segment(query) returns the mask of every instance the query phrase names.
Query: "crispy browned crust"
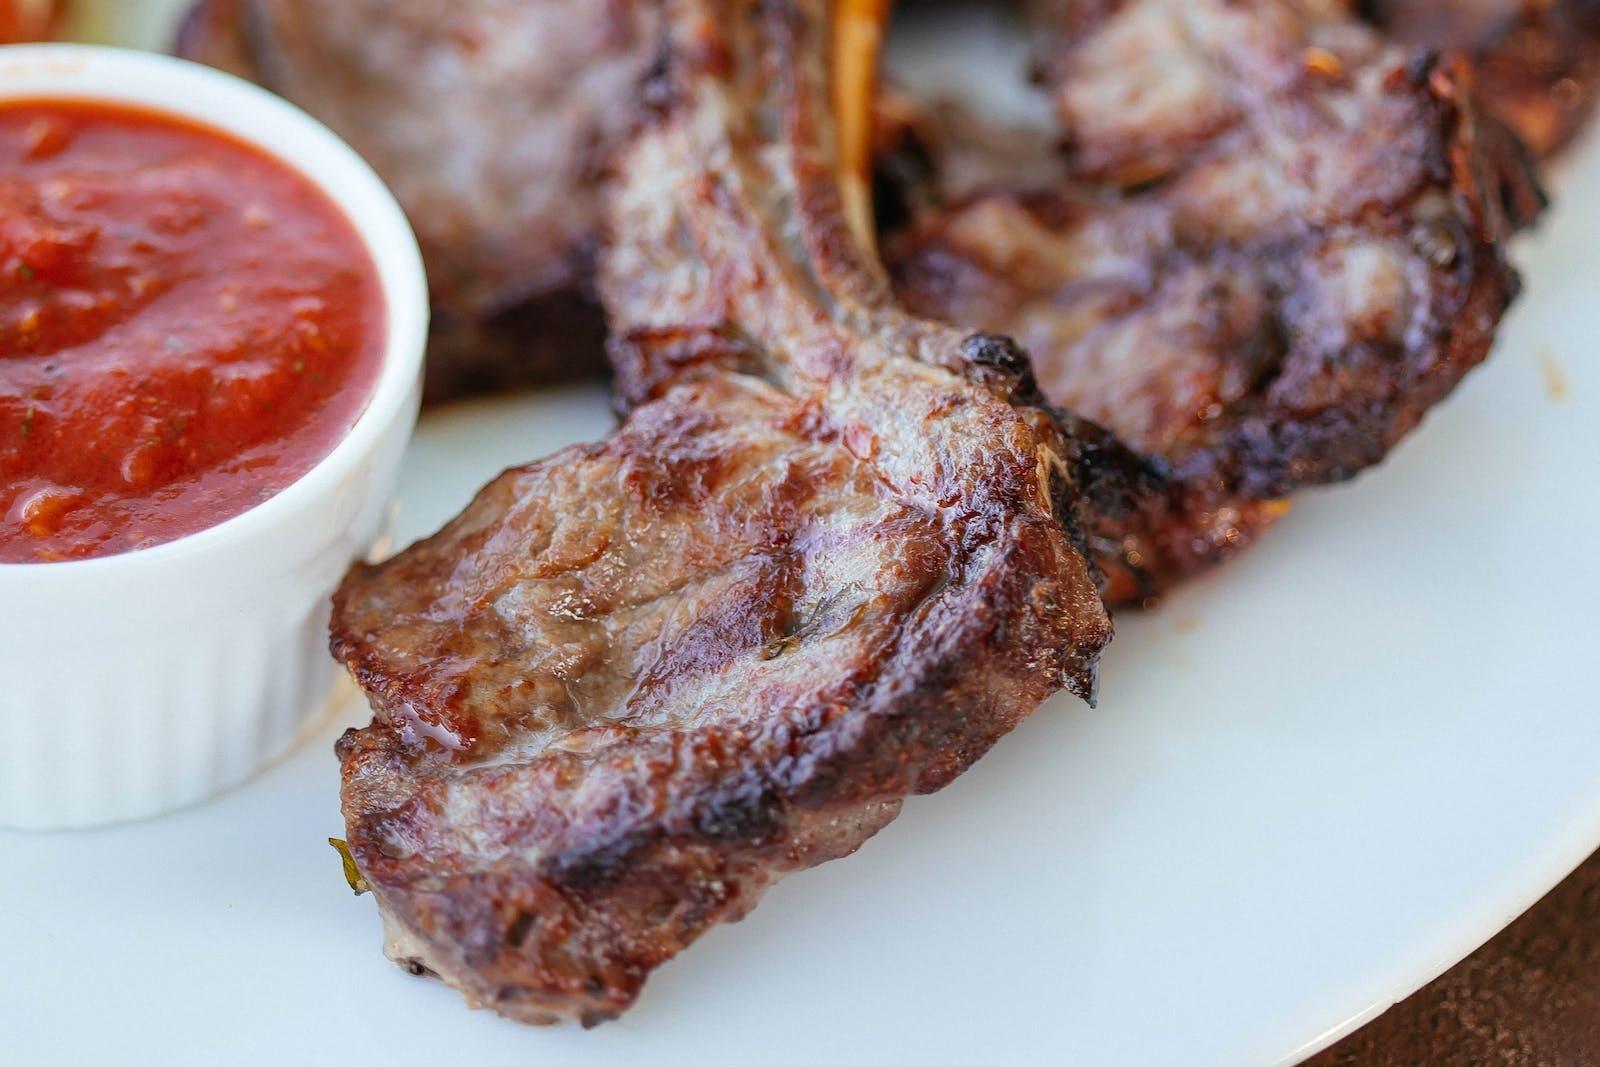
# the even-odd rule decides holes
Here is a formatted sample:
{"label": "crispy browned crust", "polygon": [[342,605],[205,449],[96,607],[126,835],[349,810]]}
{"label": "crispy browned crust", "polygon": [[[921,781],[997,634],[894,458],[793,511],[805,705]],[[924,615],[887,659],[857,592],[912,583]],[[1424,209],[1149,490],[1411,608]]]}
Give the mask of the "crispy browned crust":
{"label": "crispy browned crust", "polygon": [[918,313],[1014,335],[1033,355],[1040,384],[1052,402],[1108,429],[1091,453],[1085,525],[1113,601],[1139,600],[1244,548],[1285,509],[1282,499],[1302,487],[1344,480],[1379,461],[1486,353],[1518,283],[1503,251],[1511,227],[1542,204],[1524,160],[1505,136],[1484,137],[1463,64],[1390,45],[1332,5],[1294,0],[1131,0],[1114,4],[1069,1],[1053,5],[1059,42],[1044,70],[1062,117],[1066,148],[1061,178],[1033,191],[993,185],[920,210],[885,246],[899,297]]}
{"label": "crispy browned crust", "polygon": [[714,924],[738,918],[783,874],[850,853],[896,814],[904,796],[941,788],[1059,687],[1088,696],[1109,624],[1073,532],[1073,446],[1037,402],[1024,359],[1009,342],[911,320],[887,301],[887,283],[852,241],[840,204],[825,97],[827,0],[673,0],[662,61],[648,91],[652,115],[621,161],[602,280],[630,412],[612,437],[503,474],[441,532],[381,565],[356,567],[336,595],[331,644],[369,696],[376,718],[339,741],[349,846],[385,917],[396,959],[442,977],[475,1003],[528,1022],[609,1019],[630,1006],[648,975]]}
{"label": "crispy browned crust", "polygon": [[1360,7],[1382,30],[1405,43],[1462,52],[1475,62],[1480,95],[1490,110],[1508,123],[1538,156],[1550,156],[1566,146],[1588,122],[1600,93],[1600,0],[1362,0]]}
{"label": "crispy browned crust", "polygon": [[654,57],[654,7],[636,0],[483,0],[447,4],[421,0],[203,0],[182,25],[177,51],[257,81],[309,110],[349,141],[391,185],[417,232],[429,273],[435,315],[427,364],[426,399],[596,374],[603,368],[603,316],[591,291],[602,184],[613,153],[633,124],[636,87]]}

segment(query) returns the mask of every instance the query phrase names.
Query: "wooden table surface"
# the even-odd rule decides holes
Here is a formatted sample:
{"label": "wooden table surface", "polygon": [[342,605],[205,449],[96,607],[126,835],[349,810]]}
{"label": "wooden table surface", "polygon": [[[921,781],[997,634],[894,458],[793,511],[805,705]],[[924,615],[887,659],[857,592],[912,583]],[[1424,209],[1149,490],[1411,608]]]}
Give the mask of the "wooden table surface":
{"label": "wooden table surface", "polygon": [[1467,960],[1354,1035],[1308,1062],[1312,1067],[1600,1067],[1600,856],[1598,852],[1540,903]]}

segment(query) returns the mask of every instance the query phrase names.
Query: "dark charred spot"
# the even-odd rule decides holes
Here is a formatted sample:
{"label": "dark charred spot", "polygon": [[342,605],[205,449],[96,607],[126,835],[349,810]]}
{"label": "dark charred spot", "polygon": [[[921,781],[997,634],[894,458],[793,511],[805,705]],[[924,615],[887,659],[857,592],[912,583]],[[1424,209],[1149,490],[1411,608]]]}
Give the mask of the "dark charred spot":
{"label": "dark charred spot", "polygon": [[695,813],[695,826],[698,832],[714,840],[751,842],[771,839],[781,833],[783,826],[781,800],[769,784],[758,785],[742,781],[722,784]]}
{"label": "dark charred spot", "polygon": [[894,232],[910,224],[915,216],[916,199],[933,186],[937,171],[934,156],[925,139],[909,123],[894,129],[892,142],[874,155],[872,174],[873,205],[879,232]]}
{"label": "dark charred spot", "polygon": [[1429,84],[1431,79],[1440,66],[1440,56],[1438,50],[1433,48],[1420,48],[1411,51],[1407,56],[1402,66],[1397,69],[1397,74],[1409,84],[1420,87]]}
{"label": "dark charred spot", "polygon": [[976,380],[1015,404],[1040,406],[1044,399],[1040,391],[1027,353],[1008,336],[980,332],[963,340],[961,352]]}
{"label": "dark charred spot", "polygon": [[660,116],[670,111],[680,97],[673,71],[672,51],[667,40],[664,36],[650,66],[641,80],[638,94],[641,107],[649,113]]}
{"label": "dark charred spot", "polygon": [[532,913],[525,911],[519,911],[506,931],[505,942],[513,948],[521,948],[526,940],[536,917]]}
{"label": "dark charred spot", "polygon": [[962,346],[962,356],[970,363],[976,366],[997,369],[1019,377],[1032,370],[1027,355],[1011,338],[1000,335],[987,333],[977,333],[964,340]]}
{"label": "dark charred spot", "polygon": [[589,847],[554,857],[551,861],[551,881],[572,890],[582,891],[603,884],[624,869],[637,844],[636,838],[625,835],[618,838],[600,841]]}
{"label": "dark charred spot", "polygon": [[354,747],[359,743],[361,731],[351,726],[344,731],[334,745],[334,752],[337,758],[342,762],[346,759]]}

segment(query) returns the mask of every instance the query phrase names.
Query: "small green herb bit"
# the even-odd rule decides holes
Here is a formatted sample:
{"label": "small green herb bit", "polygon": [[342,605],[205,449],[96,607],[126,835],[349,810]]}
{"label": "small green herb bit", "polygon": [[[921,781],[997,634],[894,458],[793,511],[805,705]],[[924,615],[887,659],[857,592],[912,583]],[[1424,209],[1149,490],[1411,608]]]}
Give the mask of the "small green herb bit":
{"label": "small green herb bit", "polygon": [[348,847],[347,842],[341,839],[329,837],[328,842],[340,855],[345,880],[355,895],[360,895],[369,891],[371,887],[359,870]]}

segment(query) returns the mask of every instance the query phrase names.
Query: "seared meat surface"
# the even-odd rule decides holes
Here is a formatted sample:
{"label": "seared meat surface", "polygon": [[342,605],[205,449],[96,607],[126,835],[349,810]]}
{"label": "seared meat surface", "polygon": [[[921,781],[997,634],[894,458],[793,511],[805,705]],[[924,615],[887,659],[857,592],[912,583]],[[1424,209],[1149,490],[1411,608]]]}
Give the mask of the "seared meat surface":
{"label": "seared meat surface", "polygon": [[1395,39],[1406,43],[1459,51],[1474,59],[1482,97],[1493,112],[1510,124],[1535,153],[1545,157],[1562,148],[1582,129],[1600,95],[1600,0],[1361,0],[1363,12]]}
{"label": "seared meat surface", "polygon": [[428,361],[428,398],[502,385],[569,377],[601,366],[603,318],[590,293],[603,179],[615,150],[635,121],[636,86],[649,68],[657,35],[654,6],[634,0],[472,0],[463,4],[418,0],[206,0],[188,17],[178,51],[252,78],[305,108],[351,142],[393,189],[419,235],[432,286],[435,320]]}
{"label": "seared meat surface", "polygon": [[1248,544],[1284,510],[1283,497],[1304,486],[1342,480],[1377,462],[1486,354],[1518,283],[1504,256],[1508,205],[1520,217],[1538,209],[1539,197],[1510,138],[1486,131],[1474,109],[1469,74],[1458,64],[1388,43],[1335,4],[1316,0],[1070,0],[1052,6],[1057,42],[1043,71],[1063,126],[1060,178],[1028,189],[1002,180],[913,206],[913,220],[884,244],[900,299],[919,314],[1014,335],[1032,355],[1040,385],[1050,401],[1107,429],[1089,467],[1087,528],[1112,601],[1138,600]]}
{"label": "seared meat surface", "polygon": [[502,474],[438,534],[383,564],[355,568],[336,596],[332,646],[370,697],[375,721],[339,741],[349,845],[384,914],[397,960],[435,972],[475,1003],[528,1022],[608,1019],[630,1006],[650,972],[714,924],[739,918],[783,874],[848,854],[896,815],[904,796],[941,788],[1060,687],[1087,696],[1110,626],[1073,532],[1075,445],[1039,405],[1022,355],[1006,340],[921,322],[898,310],[843,211],[827,91],[832,27],[827,0],[669,0],[663,60],[647,88],[648,119],[620,160],[601,279],[628,416],[611,437]]}

